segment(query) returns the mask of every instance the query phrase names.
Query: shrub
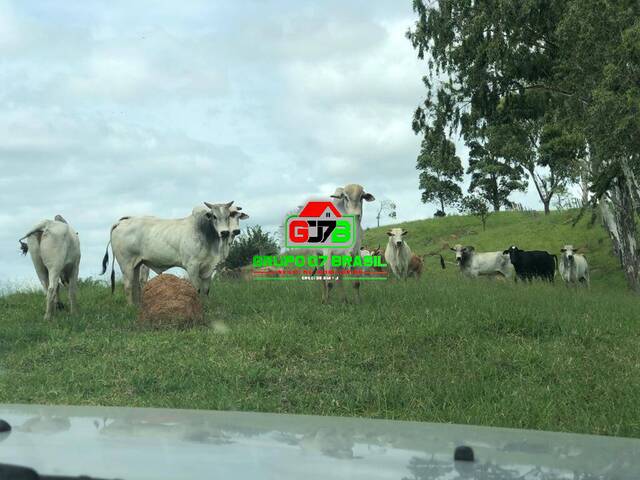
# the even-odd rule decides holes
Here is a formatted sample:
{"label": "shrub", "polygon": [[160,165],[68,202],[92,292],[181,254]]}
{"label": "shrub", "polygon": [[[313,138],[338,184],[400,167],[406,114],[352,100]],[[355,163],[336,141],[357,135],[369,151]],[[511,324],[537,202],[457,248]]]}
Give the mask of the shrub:
{"label": "shrub", "polygon": [[233,269],[248,265],[252,263],[252,257],[256,255],[276,255],[279,251],[278,241],[269,232],[263,232],[261,226],[257,225],[249,228],[237,238],[232,245],[228,256],[224,264],[226,268]]}

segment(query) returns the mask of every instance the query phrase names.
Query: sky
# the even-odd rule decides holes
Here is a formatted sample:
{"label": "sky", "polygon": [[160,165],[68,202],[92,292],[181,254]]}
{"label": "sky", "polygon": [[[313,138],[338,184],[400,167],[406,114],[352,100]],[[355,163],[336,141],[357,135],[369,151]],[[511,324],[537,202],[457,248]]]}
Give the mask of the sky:
{"label": "sky", "polygon": [[[374,226],[378,201],[389,199],[397,203],[397,221],[430,218],[437,208],[421,203],[415,164],[420,142],[411,129],[412,113],[426,94],[421,79],[426,72],[426,61],[419,61],[404,34],[414,21],[410,0],[301,1],[297,0],[109,1],[0,1],[0,263],[0,283],[36,281],[31,260],[19,256],[18,239],[42,219],[62,214],[79,233],[82,251],[81,276],[97,276],[112,225],[120,216],[149,214],[167,218],[184,217],[204,201],[219,203],[234,200],[250,216],[246,225],[258,224],[275,233],[287,213],[310,197],[325,196],[346,183],[359,183],[378,200],[365,206],[363,226]],[[511,196],[524,205],[540,208],[534,191]],[[466,164],[466,151],[458,140],[458,153]]]}

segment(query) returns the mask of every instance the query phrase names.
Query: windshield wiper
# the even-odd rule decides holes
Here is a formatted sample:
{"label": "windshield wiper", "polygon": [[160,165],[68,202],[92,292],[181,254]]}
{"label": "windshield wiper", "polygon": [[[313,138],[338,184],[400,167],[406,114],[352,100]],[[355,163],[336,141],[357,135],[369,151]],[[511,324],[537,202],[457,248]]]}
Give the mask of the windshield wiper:
{"label": "windshield wiper", "polygon": [[[76,476],[42,475],[38,474],[36,471],[30,468],[21,466],[0,463],[0,480],[108,480],[106,479],[101,479],[84,475]],[[108,479],[111,480],[117,480],[115,479]]]}

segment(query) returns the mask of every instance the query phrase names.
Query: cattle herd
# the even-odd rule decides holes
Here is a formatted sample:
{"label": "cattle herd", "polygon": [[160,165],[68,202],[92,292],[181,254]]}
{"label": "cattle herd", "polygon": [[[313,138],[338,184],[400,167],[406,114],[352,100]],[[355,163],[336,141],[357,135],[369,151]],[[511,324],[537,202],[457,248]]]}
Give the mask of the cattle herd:
{"label": "cattle herd", "polygon": [[[202,295],[207,295],[218,266],[227,258],[232,242],[240,232],[240,221],[249,216],[231,202],[217,204],[204,202],[203,206],[196,206],[188,217],[177,219],[164,219],[148,216],[124,216],[112,225],[105,255],[102,264],[102,273],[106,272],[109,260],[108,249],[112,248],[111,280],[112,292],[115,286],[114,262],[117,261],[122,273],[125,293],[128,303],[140,305],[141,292],[151,270],[159,274],[172,267],[179,267],[185,270],[192,285]],[[561,249],[561,258],[544,251],[522,251],[514,245],[503,251],[478,253],[472,246],[455,245],[452,249],[461,272],[468,277],[491,276],[512,277],[515,270],[516,279],[528,281],[537,278],[553,282],[557,266],[563,280],[569,284],[583,284],[589,287],[589,269],[586,259],[570,244]],[[50,320],[56,308],[61,308],[59,297],[60,284],[68,287],[70,311],[75,311],[80,258],[80,244],[77,232],[58,214],[54,219],[41,221],[19,240],[23,254],[30,253],[37,274],[46,294],[45,320]],[[368,250],[361,246],[363,202],[376,199],[360,185],[351,184],[338,188],[331,197],[339,212],[356,217],[357,242],[347,251],[339,251],[341,255],[383,255],[380,248]],[[391,272],[399,279],[422,275],[424,258],[413,254],[405,239],[408,231],[399,227],[387,231],[388,241],[384,254],[385,260]],[[334,283],[332,278],[323,281],[323,301],[327,301]],[[353,283],[359,301],[359,282]],[[441,267],[445,267],[444,260],[440,254]],[[322,251],[329,255],[336,252]]]}

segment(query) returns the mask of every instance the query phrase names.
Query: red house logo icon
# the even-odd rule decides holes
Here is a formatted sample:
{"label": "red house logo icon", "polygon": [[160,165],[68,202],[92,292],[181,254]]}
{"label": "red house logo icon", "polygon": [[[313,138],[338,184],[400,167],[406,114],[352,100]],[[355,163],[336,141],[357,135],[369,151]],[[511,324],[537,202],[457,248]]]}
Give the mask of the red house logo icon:
{"label": "red house logo icon", "polygon": [[287,218],[285,224],[285,248],[321,248],[325,247],[338,248],[348,248],[354,245],[355,239],[355,218],[350,215],[343,215],[331,201],[309,201],[298,215],[292,215]]}

